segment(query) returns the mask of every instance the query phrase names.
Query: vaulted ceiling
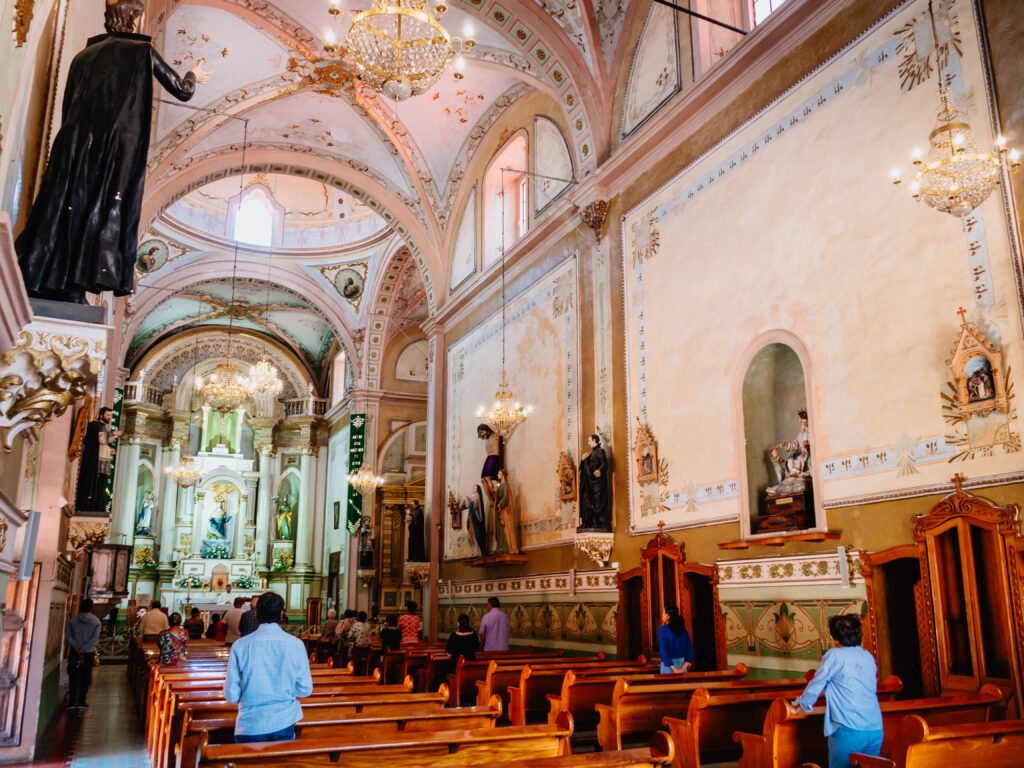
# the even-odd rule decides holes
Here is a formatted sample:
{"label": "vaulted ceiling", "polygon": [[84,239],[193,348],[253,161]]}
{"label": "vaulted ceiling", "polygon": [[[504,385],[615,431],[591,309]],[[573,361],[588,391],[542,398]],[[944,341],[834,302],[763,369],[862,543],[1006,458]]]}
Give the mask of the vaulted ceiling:
{"label": "vaulted ceiling", "polygon": [[[367,307],[376,304],[374,291],[394,285],[382,278],[397,253],[404,253],[398,300],[389,303],[391,331],[424,319],[443,300],[454,203],[472,180],[464,177],[478,144],[520,100],[543,92],[574,129],[568,140],[579,175],[587,175],[607,148],[611,106],[631,0],[457,0],[443,17],[446,28],[456,36],[469,27],[478,44],[468,53],[464,79],[455,81],[448,72],[426,93],[395,105],[359,82],[343,51],[332,56],[323,49],[329,31],[343,42],[347,26],[333,21],[327,0],[151,0],[151,34],[166,60],[182,73],[202,59],[212,74],[188,105],[157,102],[143,216],[143,250],[151,253],[139,265],[139,284],[122,328],[130,339],[126,364],[169,333],[201,324],[222,324],[230,315],[249,329],[274,336],[319,373],[334,341],[358,354]],[[233,246],[231,200],[252,184],[264,185],[284,213],[284,236],[270,249]],[[220,281],[234,273],[248,282],[234,304]],[[266,280],[273,286],[270,312],[259,306],[265,299]],[[342,0],[342,9],[356,10],[352,0]]]}

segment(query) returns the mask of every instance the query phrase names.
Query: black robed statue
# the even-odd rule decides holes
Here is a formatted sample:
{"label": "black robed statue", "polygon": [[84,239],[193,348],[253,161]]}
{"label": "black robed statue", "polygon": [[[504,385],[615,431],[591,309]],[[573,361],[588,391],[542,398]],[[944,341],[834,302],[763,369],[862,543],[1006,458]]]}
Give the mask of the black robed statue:
{"label": "black robed statue", "polygon": [[593,434],[588,439],[590,451],[580,462],[578,473],[579,482],[580,524],[577,531],[599,531],[606,532],[611,530],[608,493],[608,461],[597,434]]}
{"label": "black robed statue", "polygon": [[107,0],[105,23],[108,34],[94,37],[71,63],[63,102],[62,125],[55,139],[47,167],[26,226],[16,241],[16,249],[28,292],[35,297],[78,302],[84,301],[84,293],[111,291],[118,296],[130,294],[134,287],[134,267],[150,137],[154,74],[159,83],[182,102],[191,99],[197,82],[205,82],[209,74],[201,69],[202,61],[182,78],[177,75],[152,46],[150,37],[138,34],[145,6],[140,0]]}

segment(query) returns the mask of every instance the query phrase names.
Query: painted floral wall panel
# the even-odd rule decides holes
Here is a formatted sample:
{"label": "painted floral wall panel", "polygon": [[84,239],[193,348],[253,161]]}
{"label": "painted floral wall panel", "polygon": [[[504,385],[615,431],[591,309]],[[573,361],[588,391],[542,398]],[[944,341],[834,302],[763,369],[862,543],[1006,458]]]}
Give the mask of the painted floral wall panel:
{"label": "painted floral wall panel", "polygon": [[[629,425],[633,444],[641,424],[653,431],[664,471],[656,488],[636,483],[637,465],[630,461],[631,521],[641,531],[653,530],[660,520],[683,527],[737,519],[743,510],[739,480],[744,472],[743,415],[738,394],[746,362],[771,333],[789,334],[805,347],[816,496],[827,503],[948,481],[953,457],[967,460],[966,475],[997,475],[1021,470],[1019,427],[1015,412],[977,418],[977,428],[947,418],[949,369],[944,366],[960,327],[959,306],[1003,349],[1008,370],[1021,369],[1021,322],[1006,223],[998,191],[964,221],[936,212],[888,182],[889,168],[902,164],[907,169],[912,148],[926,144],[938,105],[936,78],[914,80],[912,73],[928,53],[935,62],[932,38],[916,40],[928,3],[918,0],[898,10],[625,216],[623,234]],[[994,143],[971,3],[957,0],[943,5],[942,69],[982,148]],[[794,428],[776,439],[792,440],[798,427]]]}
{"label": "painted floral wall panel", "polygon": [[[575,256],[532,285],[525,293],[509,301],[506,312],[506,337],[508,384],[521,403],[534,405],[533,413],[506,444],[505,459],[519,511],[522,545],[527,548],[571,541],[576,527],[576,507],[558,500],[557,470],[560,452],[577,450],[579,409],[577,266]],[[447,487],[458,499],[470,493],[479,479],[485,456],[484,442],[477,438],[476,429],[481,420],[474,414],[479,406],[490,407],[501,376],[502,330],[500,313],[494,315],[448,349],[447,382]],[[457,532],[446,528],[445,558],[469,557],[471,552],[465,526]]]}

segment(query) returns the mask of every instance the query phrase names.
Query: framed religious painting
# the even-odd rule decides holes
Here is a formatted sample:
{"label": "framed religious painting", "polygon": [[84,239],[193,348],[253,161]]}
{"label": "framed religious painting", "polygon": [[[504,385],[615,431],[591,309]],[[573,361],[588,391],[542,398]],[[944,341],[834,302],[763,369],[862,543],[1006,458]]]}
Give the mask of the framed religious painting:
{"label": "framed religious painting", "polygon": [[570,459],[568,453],[563,451],[560,456],[557,470],[559,493],[560,500],[566,502],[572,502],[576,500],[577,494],[577,488],[576,467]]}
{"label": "framed religious painting", "polygon": [[642,484],[648,481],[658,482],[658,465],[657,444],[648,425],[638,423],[633,449],[634,457],[637,467],[637,482]]}

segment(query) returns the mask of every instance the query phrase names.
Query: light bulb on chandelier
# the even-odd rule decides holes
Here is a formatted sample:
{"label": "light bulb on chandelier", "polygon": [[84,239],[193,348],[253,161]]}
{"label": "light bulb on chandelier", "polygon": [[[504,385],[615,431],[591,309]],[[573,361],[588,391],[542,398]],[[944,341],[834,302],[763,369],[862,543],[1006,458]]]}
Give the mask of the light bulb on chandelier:
{"label": "light bulb on chandelier", "polygon": [[371,469],[365,463],[354,473],[350,473],[347,477],[349,485],[356,489],[362,496],[366,496],[375,492],[378,487],[383,484],[385,478],[375,475]]}

